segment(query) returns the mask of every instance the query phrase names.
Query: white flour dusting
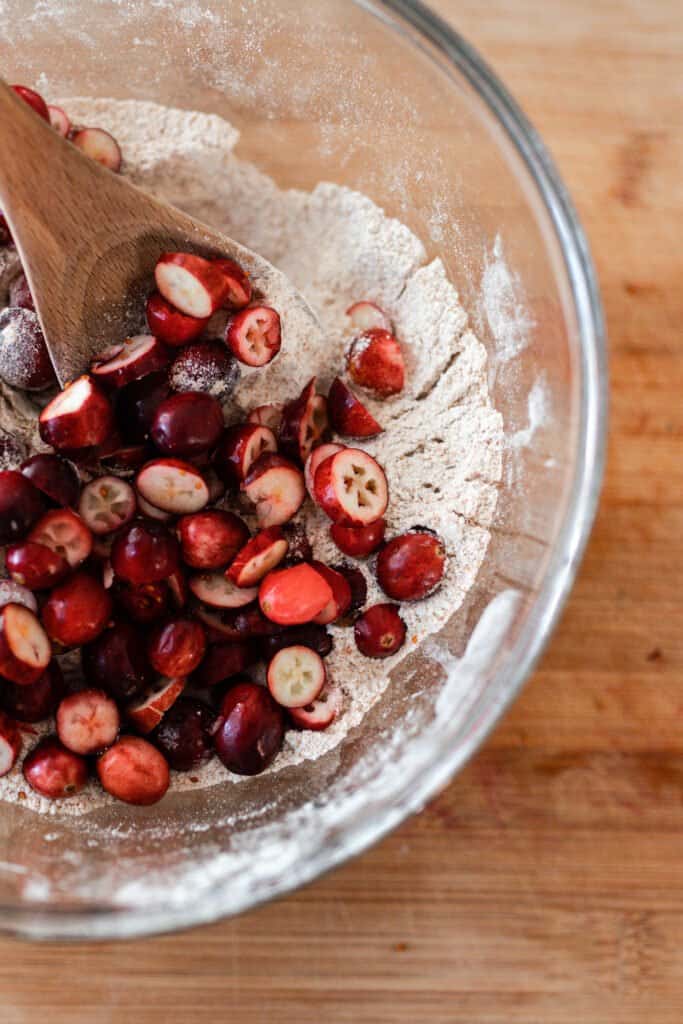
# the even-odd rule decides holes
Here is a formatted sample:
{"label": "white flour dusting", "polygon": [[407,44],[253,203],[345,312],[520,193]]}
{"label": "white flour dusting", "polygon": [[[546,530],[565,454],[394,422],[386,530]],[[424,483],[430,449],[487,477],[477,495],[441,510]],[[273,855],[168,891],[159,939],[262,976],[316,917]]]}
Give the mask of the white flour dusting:
{"label": "white flour dusting", "polygon": [[[234,399],[239,410],[295,396],[314,373],[323,392],[343,365],[343,354],[352,337],[344,310],[355,301],[367,298],[380,304],[392,318],[407,360],[406,392],[390,400],[367,400],[369,409],[388,430],[362,446],[384,466],[391,491],[387,516],[389,537],[418,524],[435,529],[445,538],[449,567],[440,590],[425,601],[401,607],[409,635],[403,650],[385,662],[369,661],[356,651],[352,629],[331,626],[335,647],[326,664],[329,674],[344,692],[344,713],[325,733],[289,731],[282,751],[270,771],[318,757],[339,743],[381,695],[396,664],[448,621],[473,585],[486,553],[502,470],[503,424],[488,395],[486,350],[467,326],[467,318],[439,260],[427,264],[422,244],[405,226],[389,218],[366,197],[340,186],[322,182],[312,193],[279,190],[273,181],[233,155],[239,134],[223,120],[213,115],[167,109],[145,102],[76,99],[62,102],[75,122],[103,125],[119,139],[125,158],[125,173],[136,183],[257,250],[287,274],[317,312],[327,340],[322,350],[303,337],[284,337],[283,350],[274,363],[255,373],[244,373]],[[17,769],[0,782],[0,797],[49,813],[81,814],[111,800],[94,782],[80,796],[56,804],[43,799],[26,787]],[[28,425],[24,401],[0,390],[0,430],[22,434],[29,445],[35,445],[35,423]],[[329,520],[309,505],[303,515],[317,558],[334,563],[344,560],[329,538]],[[176,790],[240,781],[217,761],[191,774],[173,774]],[[371,563],[366,566],[369,603],[385,599],[374,581]]]}

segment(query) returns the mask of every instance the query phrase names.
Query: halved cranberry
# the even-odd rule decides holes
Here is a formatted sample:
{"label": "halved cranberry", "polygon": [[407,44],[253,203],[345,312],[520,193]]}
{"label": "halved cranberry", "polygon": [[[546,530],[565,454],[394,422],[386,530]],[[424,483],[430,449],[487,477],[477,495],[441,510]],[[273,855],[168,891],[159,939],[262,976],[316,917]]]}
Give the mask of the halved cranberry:
{"label": "halved cranberry", "polygon": [[382,518],[366,526],[352,527],[345,526],[334,522],[330,528],[330,535],[335,544],[343,553],[356,558],[366,557],[378,549],[383,542],[386,528],[386,521]]}
{"label": "halved cranberry", "polygon": [[0,777],[7,775],[13,768],[19,756],[22,746],[21,734],[17,723],[5,713],[0,710]]}
{"label": "halved cranberry", "polygon": [[129,443],[140,444],[147,440],[158,407],[168,396],[170,389],[166,371],[161,371],[146,376],[127,385],[116,393],[116,419],[123,436]]}
{"label": "halved cranberry", "polygon": [[406,626],[399,614],[398,606],[388,603],[375,605],[365,611],[356,621],[354,629],[356,644],[361,653],[370,658],[384,658],[393,655],[404,645],[406,633]]}
{"label": "halved cranberry", "polygon": [[252,683],[240,683],[230,688],[224,698],[221,708],[219,725],[214,737],[216,752],[223,763],[230,771],[245,775],[255,775],[267,768],[281,748],[285,729],[285,714],[265,688]]}
{"label": "halved cranberry", "polygon": [[36,682],[28,685],[20,685],[3,680],[0,690],[0,702],[5,711],[21,722],[33,723],[45,720],[54,713],[64,693],[64,680],[58,663],[53,659]]}
{"label": "halved cranberry", "polygon": [[130,623],[121,620],[107,628],[90,644],[82,648],[81,655],[83,674],[88,684],[102,688],[117,701],[129,701],[142,694],[152,682],[153,674],[146,655],[146,643],[143,632]]}
{"label": "halved cranberry", "polygon": [[337,376],[332,383],[328,396],[328,411],[331,424],[334,431],[344,437],[366,438],[373,437],[381,433],[383,428],[346,384]]}
{"label": "halved cranberry", "polygon": [[277,444],[274,433],[267,427],[249,423],[230,427],[226,430],[214,456],[215,469],[228,486],[238,486],[243,482],[254,462],[265,452],[276,452]]}
{"label": "halved cranberry", "polygon": [[279,314],[270,307],[259,305],[246,308],[236,314],[229,320],[226,331],[226,341],[236,358],[244,364],[255,367],[264,366],[276,356],[281,346],[281,323]]}
{"label": "halved cranberry", "polygon": [[269,573],[262,582],[259,591],[259,603],[264,615],[272,621],[286,626],[303,624],[314,619],[332,599],[332,591],[328,583],[316,570],[305,562],[295,566]]}
{"label": "halved cranberry", "polygon": [[150,296],[147,302],[146,313],[148,325],[152,334],[163,342],[173,347],[182,346],[198,337],[205,328],[209,321],[209,317],[199,318],[187,315],[179,311],[157,291]]}
{"label": "halved cranberry", "polygon": [[10,86],[14,92],[21,98],[41,117],[48,123],[50,123],[50,116],[47,104],[39,93],[28,87],[18,84]]}
{"label": "halved cranberry", "polygon": [[39,490],[56,505],[62,507],[76,506],[80,492],[80,481],[76,470],[73,464],[55,454],[47,453],[39,453],[27,459],[21,466],[21,473]]}
{"label": "halved cranberry", "polygon": [[349,374],[355,383],[372,391],[382,397],[398,394],[403,389],[405,381],[405,367],[403,355],[399,343],[389,331],[379,328],[373,328],[368,330],[353,342],[347,357],[347,363]]}
{"label": "halved cranberry", "polygon": [[68,574],[69,566],[65,558],[45,545],[29,541],[25,541],[11,546],[7,549],[5,558],[7,570],[14,581],[35,590],[48,589],[60,581]]}
{"label": "halved cranberry", "polygon": [[151,665],[160,675],[172,678],[188,676],[197,669],[206,651],[206,638],[204,629],[200,623],[186,618],[174,618],[153,630],[147,645],[147,654]]}
{"label": "halved cranberry", "polygon": [[100,582],[86,572],[77,572],[51,592],[42,610],[42,620],[46,630],[51,639],[64,647],[81,646],[94,640],[105,628],[111,616],[112,602],[108,592]]}
{"label": "halved cranberry", "polygon": [[282,405],[276,404],[266,404],[254,408],[248,415],[247,422],[261,426],[268,427],[274,434],[278,433],[282,420],[282,413],[283,409]]}
{"label": "halved cranberry", "polygon": [[383,591],[394,600],[411,601],[424,598],[434,591],[441,581],[445,572],[446,557],[444,545],[440,538],[431,532],[415,530],[393,539],[384,546],[377,559],[377,573],[378,581]]}
{"label": "halved cranberry", "polygon": [[117,537],[113,545],[111,555],[112,566],[116,576],[134,585],[147,584],[163,581],[179,567],[179,550],[177,541],[162,525],[153,522],[137,520],[125,527]]}
{"label": "halved cranberry", "polygon": [[46,507],[44,499],[40,492],[29,480],[16,470],[0,470],[0,544],[6,544],[21,539],[44,513]]}
{"label": "halved cranberry", "polygon": [[243,642],[213,644],[208,650],[198,669],[194,674],[192,680],[193,685],[203,689],[210,688],[244,671],[252,660],[251,653],[247,644]]}
{"label": "halved cranberry", "polygon": [[267,683],[271,694],[278,704],[286,708],[304,707],[316,699],[320,693],[326,681],[326,673],[323,661],[317,653],[307,646],[300,645],[283,648],[270,660],[267,673]]}
{"label": "halved cranberry", "polygon": [[327,728],[336,720],[342,709],[343,697],[341,689],[335,685],[327,683],[313,703],[301,708],[291,708],[288,713],[294,725],[299,728],[317,731],[321,731]]}
{"label": "halved cranberry", "polygon": [[325,460],[317,469],[314,484],[317,502],[332,520],[346,526],[366,526],[383,517],[388,504],[388,487],[384,471],[372,457],[360,449],[346,448]]}
{"label": "halved cranberry", "polygon": [[72,133],[71,142],[87,156],[113,172],[119,172],[122,162],[122,156],[120,148],[114,137],[103,129],[96,127],[85,127]]}
{"label": "halved cranberry", "polygon": [[155,278],[158,289],[162,296],[176,308],[186,315],[201,319],[209,317],[221,307],[227,294],[228,286],[225,276],[220,269],[212,262],[194,254],[179,252],[169,252],[162,255],[158,261],[155,270]]}
{"label": "halved cranberry", "polygon": [[239,365],[222,341],[214,339],[205,339],[186,346],[178,353],[169,370],[169,381],[173,389],[178,392],[204,392],[223,403],[231,396],[240,380],[241,373]]}
{"label": "halved cranberry", "polygon": [[376,304],[367,300],[362,300],[355,303],[347,309],[346,314],[350,319],[353,327],[360,331],[367,331],[374,328],[380,328],[387,331],[392,330],[392,324],[387,314]]}
{"label": "halved cranberry", "polygon": [[152,335],[141,334],[127,338],[122,342],[111,347],[94,359],[91,364],[91,373],[99,382],[111,388],[119,388],[150,373],[163,369],[170,361],[170,354],[159,339]]}
{"label": "halved cranberry", "polygon": [[239,587],[253,587],[284,558],[288,548],[288,543],[281,529],[276,526],[260,532],[245,545],[236,556],[226,574],[228,578]]}
{"label": "halved cranberry", "polygon": [[138,732],[148,734],[160,723],[164,715],[172,706],[185,689],[186,682],[184,678],[162,678],[144,694],[126,708],[126,716]]}
{"label": "halved cranberry", "polygon": [[7,384],[23,390],[41,391],[55,382],[54,372],[36,313],[28,308],[8,307],[0,312],[0,376]]}
{"label": "halved cranberry", "polygon": [[328,426],[327,404],[322,397],[316,394],[316,379],[314,376],[307,384],[297,398],[283,406],[282,419],[279,432],[279,444],[284,454],[305,463],[315,444],[320,440]]}
{"label": "halved cranberry", "polygon": [[59,799],[73,796],[83,789],[88,779],[88,765],[85,758],[66,749],[56,736],[48,736],[39,742],[26,757],[23,764],[23,775],[29,785],[40,795],[50,799]]}
{"label": "halved cranberry", "polygon": [[46,513],[35,525],[29,534],[28,540],[45,546],[62,556],[72,568],[79,566],[89,557],[92,551],[93,539],[90,529],[76,513],[69,509],[55,509]]}
{"label": "halved cranberry", "polygon": [[60,451],[75,451],[104,444],[111,433],[114,425],[112,408],[107,397],[91,377],[83,376],[65,388],[40,412],[39,421],[40,436],[45,443]]}
{"label": "halved cranberry", "polygon": [[258,587],[239,587],[225,576],[222,572],[203,572],[192,576],[189,581],[189,586],[191,591],[197,599],[214,608],[231,609],[242,607],[254,601],[258,595]]}
{"label": "halved cranberry", "polygon": [[171,395],[158,407],[151,429],[151,438],[156,447],[164,454],[182,458],[195,458],[206,453],[215,446],[223,433],[224,423],[222,410],[219,402],[210,395],[199,392],[187,392]]}
{"label": "halved cranberry", "polygon": [[135,482],[139,496],[155,508],[167,513],[178,515],[192,514],[204,508],[210,499],[208,487],[200,471],[190,463],[176,458],[158,458],[149,462],[139,471]]}
{"label": "halved cranberry", "polygon": [[332,455],[342,450],[344,446],[332,443],[326,443],[314,448],[306,460],[304,468],[304,476],[306,488],[312,500],[315,501],[315,493],[314,486],[315,474],[320,464]]}
{"label": "halved cranberry", "polygon": [[9,579],[0,579],[0,609],[8,604],[18,604],[27,608],[35,614],[38,609],[37,600],[31,591],[25,586],[19,584]]}
{"label": "halved cranberry", "polygon": [[216,716],[212,710],[200,700],[185,697],[181,697],[166,714],[151,738],[156,746],[166,758],[171,768],[177,771],[188,771],[199,768],[214,756],[213,736],[216,726]]}
{"label": "halved cranberry", "polygon": [[221,510],[209,510],[182,517],[178,523],[178,533],[180,541],[182,559],[189,566],[200,569],[219,569],[231,563],[237,553],[249,539],[249,531],[245,523],[233,513]]}
{"label": "halved cranberry", "polygon": [[348,612],[351,606],[352,600],[351,588],[344,575],[332,569],[320,562],[314,561],[311,566],[321,574],[332,590],[332,598],[315,618],[317,624],[326,625],[338,620]]}
{"label": "halved cranberry", "polygon": [[56,715],[56,726],[58,737],[65,747],[73,752],[84,756],[97,753],[109,747],[115,740],[118,734],[120,725],[120,715],[115,702],[101,690],[93,689],[84,689],[65,697],[59,705]]}
{"label": "halved cranberry", "polygon": [[162,754],[151,744],[142,738],[130,736],[123,736],[97,761],[97,773],[101,784],[106,791],[123,802],[143,806],[151,805],[162,799],[168,789],[170,782],[170,776],[168,764]]}
{"label": "halved cranberry", "polygon": [[260,456],[251,467],[242,485],[247,497],[256,507],[256,514],[259,526],[263,529],[284,524],[294,516],[304,502],[306,495],[303,472],[291,462],[277,454],[269,452]]}
{"label": "halved cranberry", "polygon": [[50,124],[62,138],[68,138],[71,133],[72,129],[71,121],[66,113],[61,107],[50,104],[48,104],[48,109]]}
{"label": "halved cranberry", "polygon": [[132,520],[136,511],[136,502],[135,493],[129,484],[115,476],[103,476],[93,480],[83,488],[79,504],[79,512],[82,519],[94,534],[99,535],[111,533]]}
{"label": "halved cranberry", "polygon": [[115,580],[112,592],[116,603],[137,623],[147,623],[159,620],[168,612],[169,588],[165,581],[143,584],[130,584]]}
{"label": "halved cranberry", "polygon": [[50,661],[52,652],[48,637],[35,614],[21,604],[7,604],[0,609],[0,676],[14,683],[25,685],[36,683],[45,671]]}
{"label": "halved cranberry", "polygon": [[252,287],[249,277],[242,267],[234,260],[228,258],[214,259],[212,264],[223,272],[227,290],[223,305],[233,309],[240,309],[246,306],[251,301],[252,293]]}

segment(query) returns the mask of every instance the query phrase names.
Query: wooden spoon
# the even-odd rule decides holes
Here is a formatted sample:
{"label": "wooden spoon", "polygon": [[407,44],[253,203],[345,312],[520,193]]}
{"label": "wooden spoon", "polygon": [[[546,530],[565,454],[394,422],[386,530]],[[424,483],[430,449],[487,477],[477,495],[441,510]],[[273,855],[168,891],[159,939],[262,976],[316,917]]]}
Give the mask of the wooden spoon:
{"label": "wooden spoon", "polygon": [[308,304],[287,278],[259,255],[174,208],[160,202],[85,155],[60,135],[0,78],[0,207],[8,222],[27,277],[55,371],[62,386],[87,370],[93,355],[139,331],[146,298],[154,288],[153,271],[160,254],[167,251],[191,252],[207,257],[227,257],[238,261],[250,276],[256,293],[277,309],[281,317],[284,345],[288,334],[304,333],[322,343],[321,327]]}

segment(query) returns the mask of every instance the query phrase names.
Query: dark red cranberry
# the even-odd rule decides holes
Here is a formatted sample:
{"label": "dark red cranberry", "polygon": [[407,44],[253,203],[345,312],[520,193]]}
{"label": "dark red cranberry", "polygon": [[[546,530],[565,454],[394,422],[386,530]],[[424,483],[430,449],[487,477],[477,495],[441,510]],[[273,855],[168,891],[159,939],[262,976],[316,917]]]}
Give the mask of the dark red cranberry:
{"label": "dark red cranberry", "polygon": [[222,340],[209,339],[188,344],[178,353],[171,366],[169,373],[169,381],[173,389],[178,392],[202,392],[210,395],[222,402],[226,401],[234,391],[240,379],[240,367]]}
{"label": "dark red cranberry", "polygon": [[152,683],[154,676],[146,655],[146,641],[143,632],[128,622],[118,621],[108,628],[92,643],[83,648],[81,654],[83,674],[89,686],[102,688],[117,701],[127,702],[142,694]]}
{"label": "dark red cranberry", "polygon": [[63,508],[75,506],[79,500],[80,492],[80,482],[78,474],[73,464],[55,454],[47,453],[39,453],[27,459],[21,466],[21,473],[54,504]]}
{"label": "dark red cranberry", "polygon": [[431,532],[416,530],[395,538],[387,543],[381,551],[377,560],[377,577],[382,590],[394,600],[412,601],[426,598],[440,583],[445,570],[446,555],[443,543],[438,536]]}
{"label": "dark red cranberry", "polygon": [[71,568],[63,555],[42,544],[29,541],[22,541],[7,548],[5,559],[8,572],[14,581],[26,586],[33,591],[49,589],[65,578]]}
{"label": "dark red cranberry", "polygon": [[147,652],[150,663],[157,673],[167,678],[182,678],[188,676],[197,669],[204,656],[206,649],[206,635],[201,623],[187,618],[174,618],[155,628],[148,639]]}
{"label": "dark red cranberry", "polygon": [[182,517],[178,523],[178,533],[180,541],[182,559],[189,566],[200,569],[217,569],[228,565],[249,539],[249,531],[245,523],[237,516],[229,511],[217,510],[208,510]]}
{"label": "dark red cranberry", "polygon": [[0,544],[8,544],[23,537],[46,511],[46,503],[40,491],[21,473],[15,470],[0,471]]}
{"label": "dark red cranberry", "polygon": [[157,621],[167,614],[169,607],[169,588],[165,581],[155,583],[135,585],[116,580],[112,589],[114,601],[128,616],[136,622],[143,624]]}
{"label": "dark red cranberry", "polygon": [[28,309],[17,307],[6,307],[0,314],[0,376],[8,384],[14,387],[32,391],[41,391],[55,381],[54,372],[45,341],[36,313]]}
{"label": "dark red cranberry", "polygon": [[241,642],[217,644],[209,647],[199,667],[192,677],[193,684],[202,689],[208,689],[244,671],[253,659],[248,644]]}
{"label": "dark red cranberry", "polygon": [[280,633],[263,637],[258,643],[258,652],[265,662],[270,661],[275,654],[286,647],[303,645],[310,648],[324,658],[330,653],[333,647],[333,639],[324,626],[312,623],[299,626],[290,627]]}
{"label": "dark red cranberry", "polygon": [[116,393],[115,415],[123,438],[130,444],[143,444],[148,437],[159,405],[168,397],[170,389],[166,370],[150,374],[123,387]]}
{"label": "dark red cranberry", "polygon": [[187,771],[198,768],[211,759],[214,753],[213,738],[217,719],[213,711],[205,704],[197,699],[180,697],[165,715],[162,721],[150,738],[165,756],[171,768],[178,771]]}
{"label": "dark red cranberry", "polygon": [[80,646],[91,642],[104,630],[111,616],[112,606],[111,598],[100,582],[86,572],[82,571],[76,573],[52,590],[42,610],[41,618],[48,636],[55,642],[65,647]]}
{"label": "dark red cranberry", "polygon": [[5,711],[20,721],[30,723],[43,721],[54,713],[65,692],[64,679],[58,663],[53,660],[37,682],[29,685],[18,685],[4,680],[0,689],[0,704]]}
{"label": "dark red cranberry", "polygon": [[88,778],[88,765],[86,759],[70,751],[54,736],[44,738],[26,757],[23,766],[24,777],[30,786],[41,795],[51,799],[58,799],[75,795],[85,786]]}
{"label": "dark red cranberry", "polygon": [[340,563],[333,566],[336,571],[344,576],[348,583],[351,589],[351,604],[348,610],[350,614],[357,611],[365,605],[367,598],[367,581],[362,571],[358,568],[347,563]]}
{"label": "dark red cranberry", "polygon": [[118,535],[112,547],[111,562],[115,575],[129,583],[136,585],[159,582],[166,579],[179,568],[179,548],[176,539],[162,525],[149,520],[143,521],[137,520],[125,527]]}
{"label": "dark red cranberry", "polygon": [[348,527],[335,523],[330,528],[330,535],[337,547],[346,555],[357,558],[364,558],[378,549],[384,540],[386,525],[385,519],[380,519],[375,522],[366,526],[354,527]]}
{"label": "dark red cranberry", "polygon": [[214,745],[219,758],[229,770],[241,775],[255,775],[267,768],[281,748],[285,730],[285,715],[283,709],[278,706],[266,688],[253,683],[239,683],[228,690],[223,700],[218,727],[214,737]]}
{"label": "dark red cranberry", "polygon": [[151,438],[156,447],[165,455],[182,458],[195,458],[205,454],[215,446],[223,433],[224,425],[223,413],[219,402],[210,395],[198,392],[187,392],[169,396],[158,408],[151,429]]}
{"label": "dark red cranberry", "polygon": [[9,306],[26,309],[35,312],[35,307],[32,294],[26,276],[22,271],[11,283],[9,289]]}
{"label": "dark red cranberry", "polygon": [[365,611],[356,621],[354,628],[356,644],[361,653],[370,658],[384,658],[395,654],[402,646],[405,640],[406,632],[406,626],[399,614],[398,606],[387,603],[374,605]]}

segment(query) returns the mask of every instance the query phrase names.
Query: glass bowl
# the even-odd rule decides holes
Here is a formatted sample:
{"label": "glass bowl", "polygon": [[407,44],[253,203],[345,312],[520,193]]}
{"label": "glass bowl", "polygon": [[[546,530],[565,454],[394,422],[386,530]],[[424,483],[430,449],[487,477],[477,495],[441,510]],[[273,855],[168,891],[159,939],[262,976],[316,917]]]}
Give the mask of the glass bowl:
{"label": "glass bowl", "polygon": [[101,810],[83,818],[42,817],[14,804],[0,807],[0,929],[30,938],[116,938],[170,931],[235,914],[313,879],[379,839],[442,788],[483,740],[530,673],[552,630],[575,575],[592,522],[601,479],[607,403],[604,331],[596,282],[586,243],[565,189],[535,132],[483,61],[453,30],[419,4],[401,0],[319,0],[314,5],[302,0],[155,0],[144,5],[123,0],[90,0],[54,6],[38,0],[4,0],[0,50],[4,77],[40,87],[51,97],[82,95],[141,99],[224,115],[242,132],[237,152],[287,187],[309,189],[323,179],[357,188],[412,228],[432,256],[441,256],[488,353],[492,399],[504,417],[506,437],[504,476],[488,555],[472,591],[438,638],[403,662],[381,700],[341,746],[318,760],[243,784],[169,797],[158,808]]}

